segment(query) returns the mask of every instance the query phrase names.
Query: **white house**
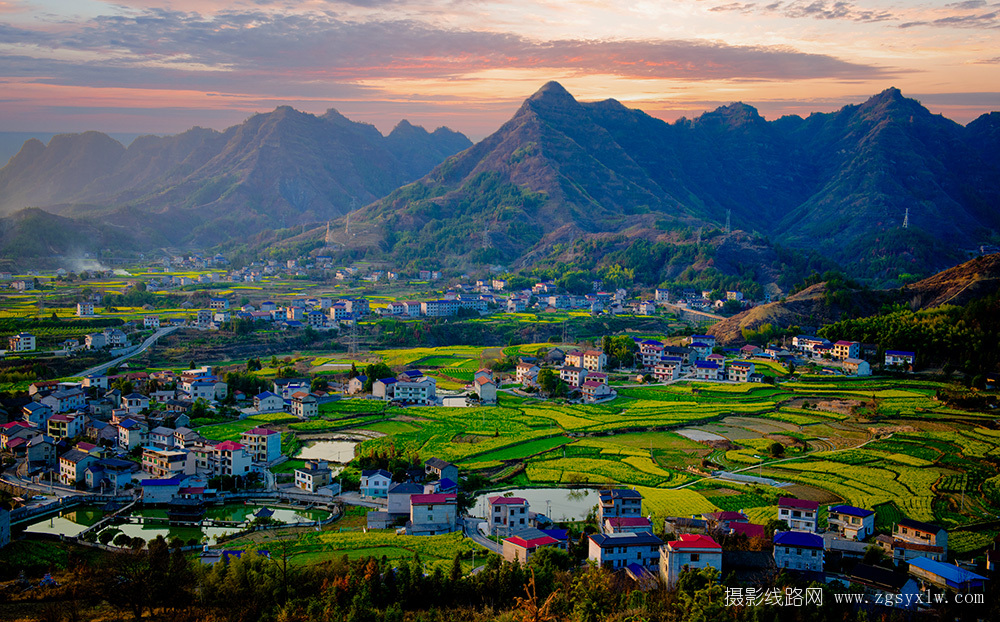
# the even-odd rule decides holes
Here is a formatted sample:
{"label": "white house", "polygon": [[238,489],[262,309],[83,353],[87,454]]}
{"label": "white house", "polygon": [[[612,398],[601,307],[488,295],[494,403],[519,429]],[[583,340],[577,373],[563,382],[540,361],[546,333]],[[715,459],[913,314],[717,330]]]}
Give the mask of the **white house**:
{"label": "white house", "polygon": [[813,533],[789,531],[775,533],[774,538],[773,556],[776,566],[780,569],[789,569],[810,572],[822,572],[824,561],[824,542],[823,538]]}
{"label": "white house", "polygon": [[8,338],[8,350],[15,352],[23,352],[36,350],[36,338],[32,333],[22,332]]}
{"label": "white house", "polygon": [[95,312],[95,305],[91,302],[81,302],[77,303],[76,310],[76,315],[82,317],[93,316]]}
{"label": "white house", "polygon": [[611,397],[615,395],[614,391],[610,388],[608,384],[590,380],[586,380],[580,388],[585,400],[591,402],[597,401]]}
{"label": "white house", "polygon": [[695,363],[695,377],[700,380],[718,380],[722,371],[722,367],[717,363],[713,361],[700,360]]}
{"label": "white house", "polygon": [[915,362],[915,353],[910,351],[888,350],[885,352],[884,363],[885,367],[900,367],[906,369],[912,369]]}
{"label": "white house", "polygon": [[361,375],[350,379],[348,382],[347,393],[353,395],[363,392],[365,383],[367,382],[367,376]]}
{"label": "white house", "polygon": [[722,557],[722,546],[706,535],[681,534],[678,540],[670,541],[660,549],[659,571],[661,576],[668,588],[672,588],[677,582],[681,574],[685,569],[696,570],[710,566],[721,571]]}
{"label": "white house", "polygon": [[332,480],[332,473],[328,466],[327,460],[308,460],[304,466],[295,470],[294,478],[296,487],[309,492],[315,493],[318,489],[331,484]]}
{"label": "white house", "polygon": [[456,530],[457,520],[457,494],[415,494],[410,497],[411,506],[410,515],[410,520],[407,526],[407,534],[412,535],[436,535],[448,533]]}
{"label": "white house", "polygon": [[144,328],[149,329],[160,329],[160,318],[157,316],[144,316],[143,320]]}
{"label": "white house", "polygon": [[781,497],[779,501],[779,508],[778,519],[785,521],[791,531],[799,531],[817,533],[819,502],[793,498]]}
{"label": "white house", "polygon": [[659,568],[660,548],[663,543],[659,538],[649,532],[629,532],[625,533],[604,534],[600,533],[589,535],[588,558],[599,565],[612,569],[623,569],[633,564],[649,569]]}
{"label": "white house", "polygon": [[828,507],[828,529],[836,530],[843,536],[857,540],[863,540],[874,533],[875,521],[875,511],[864,509],[848,505],[833,505]]}
{"label": "white house", "polygon": [[537,376],[540,370],[540,368],[536,365],[521,362],[516,367],[516,382],[523,385],[533,385],[537,383]]}
{"label": "white house", "polygon": [[495,404],[497,400],[497,386],[490,377],[480,376],[475,379],[474,388],[477,395],[480,399],[480,402],[484,404]]}
{"label": "white house", "polygon": [[383,469],[373,469],[371,470],[363,470],[360,482],[360,491],[362,496],[374,498],[386,498],[391,484],[391,474],[387,471]]}
{"label": "white house", "polygon": [[260,427],[256,427],[242,433],[240,439],[253,460],[258,462],[269,463],[281,457],[281,435],[278,431]]}
{"label": "white house", "polygon": [[602,529],[605,524],[606,519],[612,517],[641,517],[642,494],[634,489],[611,489],[599,491],[598,516],[598,524]]}
{"label": "white house", "polygon": [[559,373],[560,379],[567,383],[571,387],[580,387],[584,382],[588,372],[585,368],[572,366],[566,366],[559,369]]}
{"label": "white house", "polygon": [[530,505],[526,499],[519,497],[512,497],[497,496],[489,498],[490,509],[488,523],[490,535],[506,537],[525,529],[532,527],[529,512]]}
{"label": "white house", "polygon": [[867,376],[871,375],[871,371],[869,363],[863,359],[853,358],[848,358],[843,361],[843,369],[845,374],[857,376]]}
{"label": "white house", "polygon": [[284,402],[282,397],[268,391],[265,391],[254,397],[254,406],[257,411],[261,413],[278,412],[284,410]]}
{"label": "white house", "polygon": [[291,405],[292,414],[302,418],[312,418],[318,416],[319,412],[319,407],[317,399],[309,393],[303,391],[292,394]]}
{"label": "white house", "polygon": [[736,382],[748,382],[751,374],[755,373],[755,363],[748,361],[737,360],[730,363],[726,371],[728,380]]}

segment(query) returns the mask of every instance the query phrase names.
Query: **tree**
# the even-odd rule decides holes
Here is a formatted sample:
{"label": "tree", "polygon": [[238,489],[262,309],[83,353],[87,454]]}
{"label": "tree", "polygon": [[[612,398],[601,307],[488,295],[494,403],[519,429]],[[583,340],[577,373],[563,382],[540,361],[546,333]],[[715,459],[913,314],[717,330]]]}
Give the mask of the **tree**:
{"label": "tree", "polygon": [[373,383],[377,380],[394,377],[394,374],[390,368],[383,363],[376,363],[370,364],[365,368],[365,374],[367,377],[363,390],[366,392],[371,392]]}
{"label": "tree", "polygon": [[789,531],[789,526],[786,521],[777,519],[770,519],[765,525],[765,530],[766,538],[769,540],[773,539],[774,533],[781,531]]}
{"label": "tree", "polygon": [[769,446],[769,452],[772,457],[778,457],[783,456],[785,452],[785,448],[781,443],[777,442],[772,442]]}

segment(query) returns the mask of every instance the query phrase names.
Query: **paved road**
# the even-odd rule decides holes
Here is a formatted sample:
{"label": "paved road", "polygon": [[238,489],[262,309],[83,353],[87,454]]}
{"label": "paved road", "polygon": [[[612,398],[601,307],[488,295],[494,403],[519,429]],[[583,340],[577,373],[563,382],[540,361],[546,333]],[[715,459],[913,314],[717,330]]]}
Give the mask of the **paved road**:
{"label": "paved road", "polygon": [[111,361],[88,369],[78,374],[81,377],[97,374],[101,374],[111,367],[116,365],[143,352],[153,345],[159,338],[177,330],[178,326],[172,326],[159,329],[142,343],[139,348],[132,352],[114,359]]}
{"label": "paved road", "polygon": [[467,517],[461,519],[464,536],[468,537],[478,544],[488,549],[493,552],[501,555],[503,554],[502,545],[482,535],[478,529],[478,524],[482,522],[482,519]]}

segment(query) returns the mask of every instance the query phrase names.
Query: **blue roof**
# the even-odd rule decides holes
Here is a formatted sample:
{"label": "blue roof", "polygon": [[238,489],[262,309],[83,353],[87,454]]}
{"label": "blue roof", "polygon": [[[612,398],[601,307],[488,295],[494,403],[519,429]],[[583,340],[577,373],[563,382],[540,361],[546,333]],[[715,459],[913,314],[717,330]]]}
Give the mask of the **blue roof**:
{"label": "blue roof", "polygon": [[383,379],[379,379],[378,382],[380,382],[386,385],[392,384],[397,382],[397,378],[387,378]]}
{"label": "blue roof", "polygon": [[180,480],[173,478],[169,478],[167,479],[145,479],[140,482],[143,487],[156,486],[180,486]]}
{"label": "blue roof", "polygon": [[703,369],[718,369],[719,365],[712,361],[699,361],[694,365],[698,368]]}
{"label": "blue roof", "polygon": [[568,530],[562,529],[542,529],[541,531],[547,535],[557,540],[564,541],[568,541]]}
{"label": "blue roof", "polygon": [[588,537],[600,547],[623,546],[638,546],[653,545],[658,546],[663,544],[662,540],[656,536],[647,532],[630,532],[610,535],[602,534],[593,534]]}
{"label": "blue roof", "polygon": [[453,481],[449,478],[443,478],[438,481],[438,488],[445,490],[457,487],[457,483]]}
{"label": "blue roof", "polygon": [[694,342],[690,343],[691,347],[696,347],[705,348],[709,347],[709,345],[703,342],[697,341],[698,342]]}
{"label": "blue roof", "polygon": [[910,351],[886,350],[886,354],[889,355],[915,357],[915,353]]}
{"label": "blue roof", "polygon": [[284,323],[289,327],[299,327],[303,326],[302,322],[293,320],[289,320]]}
{"label": "blue roof", "polygon": [[774,535],[774,545],[824,549],[824,542],[823,538],[815,534],[802,532],[787,531],[785,532],[776,532]]}
{"label": "blue roof", "polygon": [[829,507],[829,511],[864,518],[875,514],[874,510],[863,509],[848,505],[838,505]]}
{"label": "blue roof", "polygon": [[649,339],[648,340],[644,340],[639,343],[641,343],[645,345],[662,345],[662,343],[658,341]]}
{"label": "blue roof", "polygon": [[651,571],[637,563],[631,563],[626,568],[629,573],[637,579],[644,579],[648,577],[654,577]]}
{"label": "blue roof", "polygon": [[988,580],[984,577],[951,564],[935,561],[925,557],[917,557],[909,561],[910,567],[916,567],[944,578],[950,584],[960,586],[965,583]]}
{"label": "blue roof", "polygon": [[358,380],[362,383],[365,383],[367,380],[367,376],[363,375],[360,375],[355,378]]}
{"label": "blue roof", "polygon": [[370,477],[377,475],[382,475],[386,477],[391,479],[391,474],[387,470],[383,469],[373,469],[369,470],[363,470],[361,476]]}
{"label": "blue roof", "polygon": [[270,397],[281,397],[269,391],[264,391],[256,396],[257,398],[262,399],[266,399]]}
{"label": "blue roof", "polygon": [[692,340],[699,339],[711,340],[715,340],[715,337],[711,335],[692,335],[691,338]]}
{"label": "blue roof", "polygon": [[425,375],[419,370],[407,370],[402,372],[402,375],[413,378]]}
{"label": "blue roof", "polygon": [[615,498],[636,498],[641,499],[642,497],[641,493],[635,489],[621,489],[599,490],[599,498],[603,499],[605,497],[614,499]]}

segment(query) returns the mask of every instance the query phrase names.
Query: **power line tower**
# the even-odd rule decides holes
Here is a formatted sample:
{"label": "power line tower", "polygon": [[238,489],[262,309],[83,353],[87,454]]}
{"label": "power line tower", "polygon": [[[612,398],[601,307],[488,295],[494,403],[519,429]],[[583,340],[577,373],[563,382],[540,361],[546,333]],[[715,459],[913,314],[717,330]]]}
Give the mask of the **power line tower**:
{"label": "power line tower", "polygon": [[482,245],[483,249],[488,249],[492,248],[492,244],[491,239],[489,235],[489,224],[488,222],[484,224],[484,228],[482,234]]}
{"label": "power line tower", "polygon": [[350,213],[348,213],[346,217],[345,234],[345,235],[349,236],[350,234],[349,223],[350,217]]}
{"label": "power line tower", "polygon": [[696,245],[700,246],[702,239],[702,229],[700,226],[697,231],[697,234]]}
{"label": "power line tower", "polygon": [[909,221],[909,211],[908,206],[905,211],[904,218],[902,226],[903,229],[908,229]]}
{"label": "power line tower", "polygon": [[328,220],[326,228],[325,243],[326,246],[330,246],[332,241],[331,236],[331,232],[330,221]]}
{"label": "power line tower", "polygon": [[731,232],[731,209],[726,209],[726,215],[725,234],[728,238]]}

